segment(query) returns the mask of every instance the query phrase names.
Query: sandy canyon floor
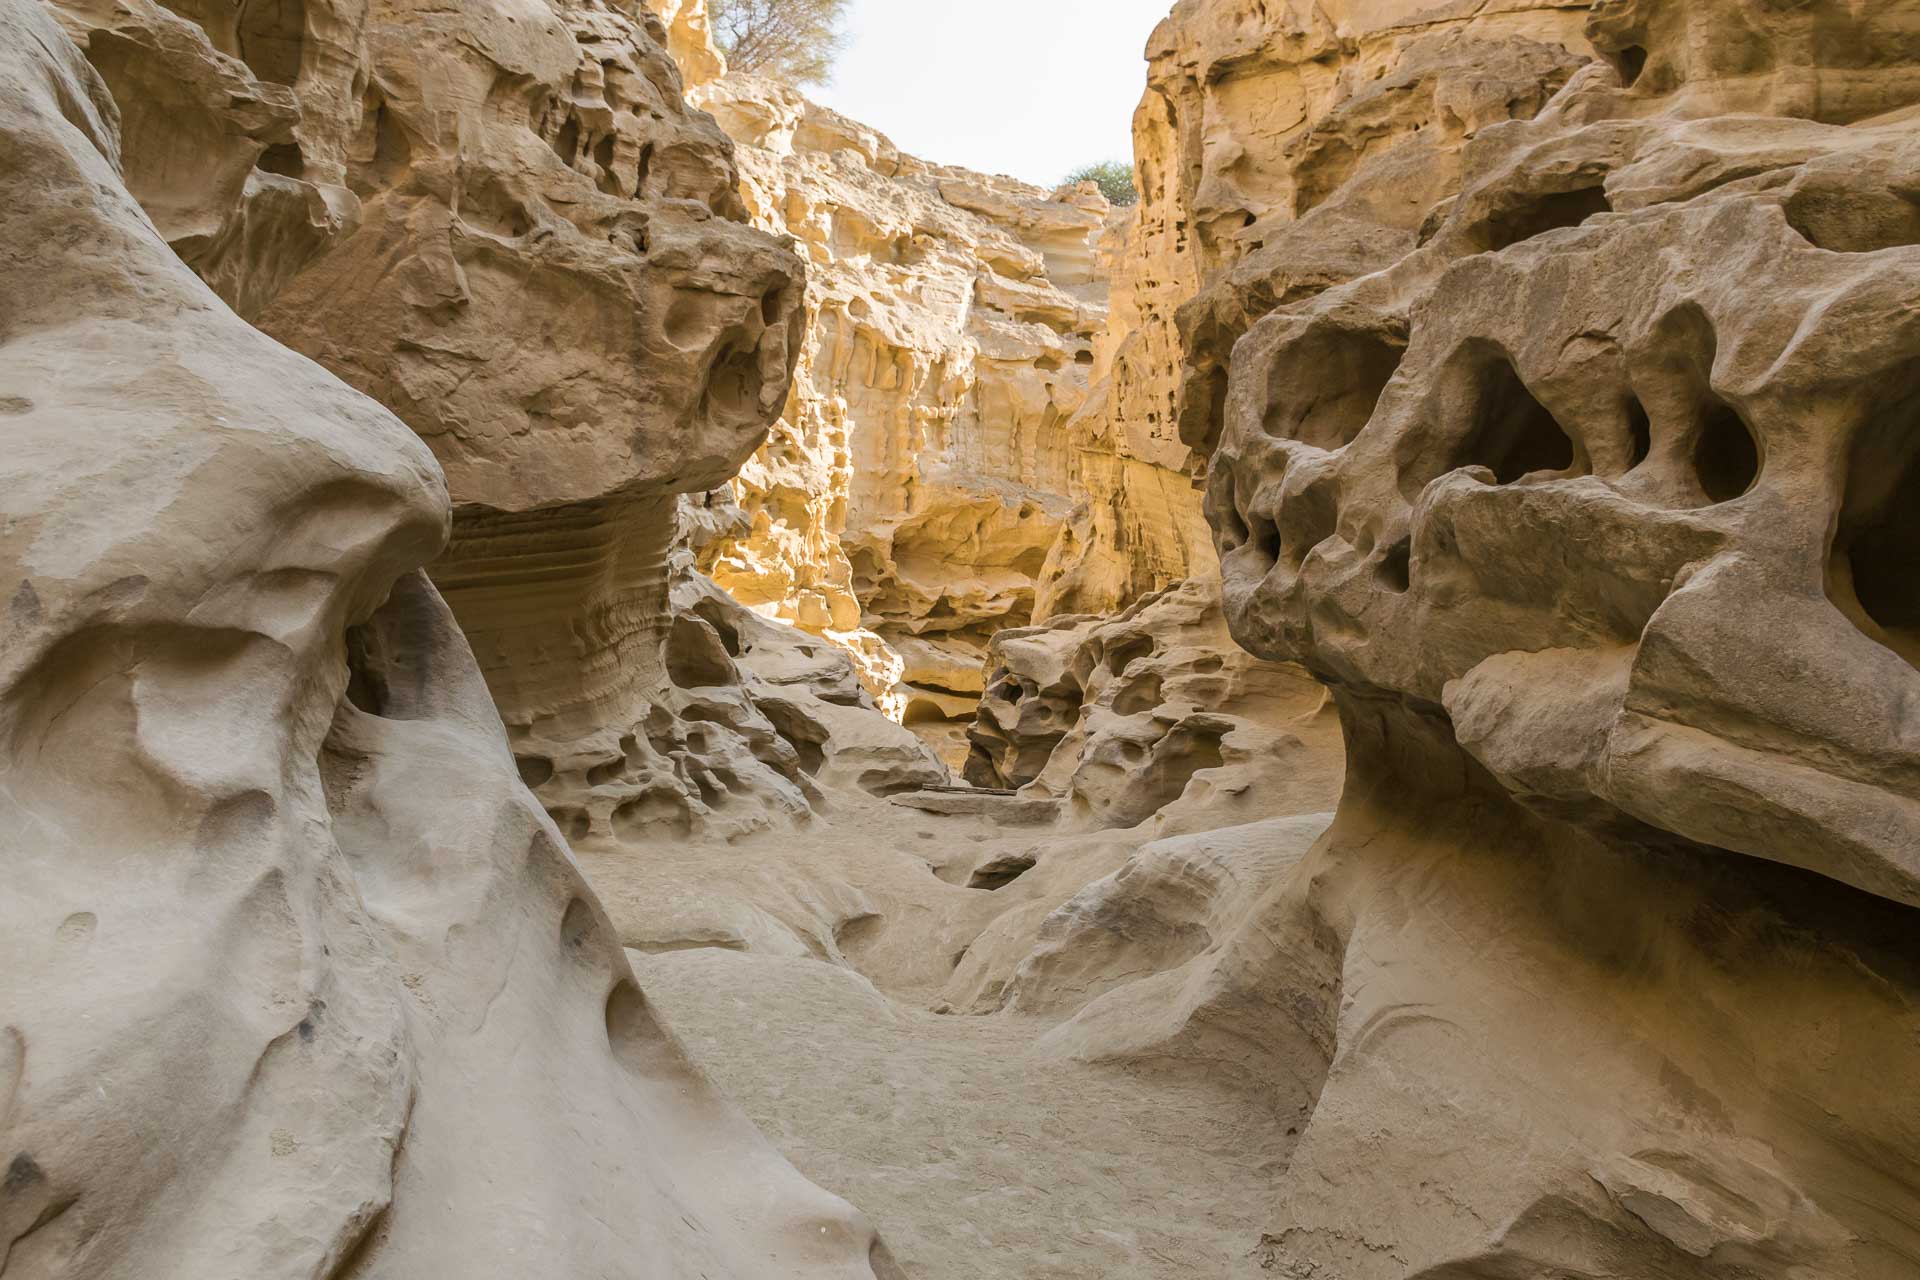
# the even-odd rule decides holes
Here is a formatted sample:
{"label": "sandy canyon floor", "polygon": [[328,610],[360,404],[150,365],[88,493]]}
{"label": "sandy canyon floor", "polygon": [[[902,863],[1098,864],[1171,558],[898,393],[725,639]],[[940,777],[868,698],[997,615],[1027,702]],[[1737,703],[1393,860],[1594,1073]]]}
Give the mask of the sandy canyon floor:
{"label": "sandy canyon floor", "polygon": [[[1003,827],[980,815],[928,815],[880,801],[846,806],[807,829],[716,846],[582,847],[579,856],[627,941],[644,989],[694,1058],[807,1176],[863,1208],[915,1280],[1219,1276],[1257,1251],[1290,1141],[1289,1118],[1200,1069],[1077,1061],[1043,1042],[1055,1019],[1012,1012],[952,1013],[944,995],[970,943],[1012,956],[1024,935],[1076,888],[1119,866],[1144,832],[1059,835],[1040,828]],[[978,866],[1038,856],[1039,866],[998,889],[962,888]]]}

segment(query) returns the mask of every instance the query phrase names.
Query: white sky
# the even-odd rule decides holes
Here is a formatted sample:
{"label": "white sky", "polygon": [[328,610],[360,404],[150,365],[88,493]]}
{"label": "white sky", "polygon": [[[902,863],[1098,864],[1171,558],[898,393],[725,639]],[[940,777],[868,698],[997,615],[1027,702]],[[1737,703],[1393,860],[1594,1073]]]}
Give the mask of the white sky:
{"label": "white sky", "polygon": [[1131,115],[1145,88],[1144,49],[1154,26],[1170,12],[1174,0],[852,0],[847,27],[851,40],[830,86],[807,88],[809,96],[888,135],[901,149],[929,161],[1018,177],[1041,186],[1053,186],[1073,167],[1105,159],[1131,159]]}

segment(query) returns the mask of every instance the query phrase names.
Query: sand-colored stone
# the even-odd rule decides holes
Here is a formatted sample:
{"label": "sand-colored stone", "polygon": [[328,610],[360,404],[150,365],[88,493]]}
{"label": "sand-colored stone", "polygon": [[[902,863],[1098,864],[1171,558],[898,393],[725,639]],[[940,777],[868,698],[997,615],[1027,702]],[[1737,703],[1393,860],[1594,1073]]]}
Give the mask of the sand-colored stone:
{"label": "sand-colored stone", "polygon": [[39,3],[0,2],[0,354],[0,745],[0,1273],[35,1280],[525,1277],[531,1274],[846,1278],[898,1275],[859,1215],[799,1177],[689,1063],[658,1021],[560,835],[524,786],[477,663],[422,568],[445,544],[452,519],[442,471],[416,434],[382,407],[244,323],[178,259],[121,181],[119,117],[105,84]]}
{"label": "sand-colored stone", "polygon": [[805,332],[793,393],[770,438],[731,486],[744,516],[732,536],[709,543],[700,562],[736,599],[847,648],[881,704],[937,736],[970,718],[986,641],[995,630],[1033,619],[1037,580],[1073,502],[1064,423],[1084,402],[1093,344],[1105,321],[1105,273],[1096,251],[1109,211],[1092,187],[1051,193],[1007,179],[934,165],[902,153],[885,137],[766,79],[731,77],[696,94],[739,144],[743,196],[757,226],[793,237],[808,263]]}
{"label": "sand-colored stone", "polygon": [[[523,772],[568,831],[712,828],[719,835],[806,816],[812,803],[802,744],[784,738],[725,661],[701,667],[685,650],[703,643],[699,617],[673,618],[672,591],[697,589],[673,554],[690,534],[677,495],[710,492],[750,457],[785,401],[801,323],[802,262],[745,221],[729,141],[709,116],[687,106],[671,48],[696,80],[722,71],[698,0],[661,13],[586,0],[445,8],[297,0],[273,9],[270,41],[250,14],[62,1],[62,10],[134,121],[130,183],[178,252],[263,328],[394,410],[429,443],[446,472],[456,511],[452,545],[431,571],[472,645],[512,735]],[[210,122],[177,104],[222,103]],[[261,210],[304,218],[298,236]],[[308,212],[337,209],[322,237]],[[914,778],[939,777],[930,757]]]}
{"label": "sand-colored stone", "polygon": [[[1219,431],[1209,496],[1233,634],[1260,655],[1299,661],[1331,685],[1346,729],[1351,780],[1331,831],[1193,982],[1158,1005],[1107,996],[1076,1015],[1078,1043],[1143,1053],[1233,1033],[1260,1045],[1256,1066],[1303,1110],[1301,1137],[1251,1276],[1884,1277],[1920,1270],[1920,1108],[1883,1082],[1920,1076],[1912,911],[1920,900],[1912,536],[1920,222],[1914,219],[1912,37],[1920,6],[1813,4],[1782,10],[1702,0],[1685,4],[1596,3],[1586,29],[1601,57],[1575,73],[1535,118],[1481,128],[1459,153],[1459,195],[1436,204],[1385,269],[1280,307],[1233,346],[1223,419],[1188,434],[1202,448]],[[1215,290],[1257,310],[1290,269],[1275,239],[1255,280],[1239,273]],[[1412,139],[1361,164],[1328,209],[1392,174]]]}

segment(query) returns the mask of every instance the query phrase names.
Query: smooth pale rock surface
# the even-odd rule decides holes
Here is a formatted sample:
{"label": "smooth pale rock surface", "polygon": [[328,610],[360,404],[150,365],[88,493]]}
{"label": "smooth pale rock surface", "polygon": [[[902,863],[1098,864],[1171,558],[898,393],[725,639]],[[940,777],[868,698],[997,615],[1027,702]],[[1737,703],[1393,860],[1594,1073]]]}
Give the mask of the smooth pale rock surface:
{"label": "smooth pale rock surface", "polygon": [[442,471],[413,431],[372,401],[244,323],[180,262],[121,181],[119,119],[105,85],[40,4],[0,2],[0,235],[13,250],[0,261],[0,565],[7,602],[0,622],[0,1111],[0,1273],[27,1278],[525,1277],[529,1274],[849,1278],[899,1275],[858,1214],[798,1176],[694,1070],[659,1022],[560,835],[523,786],[477,663],[422,569],[446,541],[451,517]]}
{"label": "smooth pale rock surface", "polygon": [[742,193],[756,226],[793,237],[808,263],[804,337],[793,392],[770,438],[730,486],[742,512],[735,528],[702,549],[701,566],[738,600],[846,648],[881,705],[937,741],[954,747],[980,693],[978,669],[993,631],[1033,620],[1039,580],[1080,488],[1064,425],[1086,399],[1093,345],[1106,320],[1106,264],[1098,249],[1110,210],[1091,185],[1051,193],[1008,179],[934,165],[902,153],[884,136],[769,80],[734,75],[695,94],[739,144]]}

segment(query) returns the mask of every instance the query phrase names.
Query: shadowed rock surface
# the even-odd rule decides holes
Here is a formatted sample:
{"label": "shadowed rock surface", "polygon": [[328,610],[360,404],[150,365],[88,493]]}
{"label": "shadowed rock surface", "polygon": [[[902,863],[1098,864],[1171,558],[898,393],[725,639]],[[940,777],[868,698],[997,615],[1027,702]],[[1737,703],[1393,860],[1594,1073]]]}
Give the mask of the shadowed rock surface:
{"label": "shadowed rock surface", "polygon": [[589,1275],[860,1277],[897,1274],[861,1218],[799,1177],[698,1074],[659,1023],[558,832],[516,778],[510,749],[475,660],[422,569],[446,541],[451,516],[441,470],[414,433],[378,405],[239,320],[172,252],[121,183],[118,116],[104,85],[40,4],[0,4],[0,171],[11,175],[0,227],[15,252],[0,265],[0,397],[9,464],[0,483],[0,561],[8,580],[0,663],[0,840],[8,886],[0,907],[0,1272],[10,1277],[379,1277]]}

